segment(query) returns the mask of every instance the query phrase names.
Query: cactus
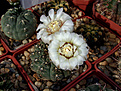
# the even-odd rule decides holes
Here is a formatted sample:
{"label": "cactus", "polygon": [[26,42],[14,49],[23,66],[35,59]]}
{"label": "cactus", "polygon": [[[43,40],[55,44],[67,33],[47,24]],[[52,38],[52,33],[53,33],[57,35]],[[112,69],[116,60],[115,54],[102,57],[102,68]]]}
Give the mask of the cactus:
{"label": "cactus", "polygon": [[102,42],[103,40],[104,32],[104,28],[97,24],[96,21],[93,20],[86,17],[85,18],[77,19],[75,23],[75,28],[74,32],[79,33],[77,34],[82,34],[86,40],[89,46],[93,48],[95,46],[93,45],[99,46],[101,45],[98,45],[104,43]]}
{"label": "cactus", "polygon": [[84,91],[118,91],[116,90],[111,89],[104,87],[106,86],[102,86],[99,84],[91,84],[93,85],[89,85],[87,88],[86,87]]}
{"label": "cactus", "polygon": [[63,8],[65,13],[69,14],[72,18],[73,19],[80,17],[83,15],[82,11],[81,11],[77,8],[71,5],[70,6],[70,2],[69,4],[66,0],[53,0],[49,1],[42,3],[38,5],[36,5],[33,7],[32,8],[37,14],[42,15],[43,14],[47,16],[48,15],[48,11],[51,9],[54,9],[55,13],[56,13],[56,12],[59,8]]}
{"label": "cactus", "polygon": [[40,43],[36,44],[35,47],[35,51],[31,53],[30,57],[32,61],[31,64],[30,68],[39,75],[41,79],[46,80],[50,80],[55,81],[63,79],[64,77],[68,77],[70,75],[70,71],[65,71],[57,68],[52,62],[49,58],[47,46],[49,45],[43,43],[41,40]]}
{"label": "cactus", "polygon": [[12,8],[7,11],[2,17],[1,19],[1,23],[2,29],[6,36],[8,36],[10,38],[17,40],[23,40],[27,38],[28,38],[33,35],[36,29],[36,26],[37,22],[35,17],[33,13],[29,10],[22,9],[21,7],[17,8]]}
{"label": "cactus", "polygon": [[52,0],[47,2],[42,3],[37,6],[33,7],[32,9],[36,11],[39,9],[39,11],[38,11],[40,15],[45,14],[47,17],[48,12],[50,9],[54,9],[55,13],[59,8],[64,8],[64,12],[68,13],[66,12],[70,11],[69,5],[67,1],[59,0]]}

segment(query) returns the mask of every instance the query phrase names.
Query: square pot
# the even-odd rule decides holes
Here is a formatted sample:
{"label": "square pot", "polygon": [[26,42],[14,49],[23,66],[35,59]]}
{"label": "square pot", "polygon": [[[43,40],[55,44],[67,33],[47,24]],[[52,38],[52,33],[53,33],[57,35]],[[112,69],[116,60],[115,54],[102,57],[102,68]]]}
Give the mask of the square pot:
{"label": "square pot", "polygon": [[121,90],[121,83],[120,78],[121,80],[120,75],[120,50],[121,48],[120,47],[121,43],[119,43],[116,47],[109,52],[104,56],[97,61],[94,65],[94,66],[96,70],[101,72],[104,73],[105,77],[106,75],[108,79],[110,79],[113,84],[120,90]]}
{"label": "square pot", "polygon": [[84,65],[80,66],[79,70],[77,71],[73,71],[73,73],[69,76],[72,76],[68,78],[68,77],[63,78],[61,81],[59,80],[56,81],[58,82],[50,80],[46,80],[40,79],[36,72],[32,71],[31,67],[30,69],[31,61],[31,60],[28,55],[28,58],[26,54],[27,52],[29,56],[31,52],[32,53],[31,51],[33,50],[34,46],[38,44],[38,43],[42,40],[38,41],[30,47],[29,45],[27,48],[27,46],[18,51],[13,54],[13,57],[15,57],[16,61],[20,63],[22,67],[26,72],[28,76],[26,77],[29,77],[29,81],[34,83],[34,86],[35,84],[37,88],[38,86],[38,90],[50,89],[53,90],[59,90],[66,86],[69,82],[73,81],[74,83],[79,78],[84,75],[91,69],[91,65],[89,61],[88,60],[84,62]]}

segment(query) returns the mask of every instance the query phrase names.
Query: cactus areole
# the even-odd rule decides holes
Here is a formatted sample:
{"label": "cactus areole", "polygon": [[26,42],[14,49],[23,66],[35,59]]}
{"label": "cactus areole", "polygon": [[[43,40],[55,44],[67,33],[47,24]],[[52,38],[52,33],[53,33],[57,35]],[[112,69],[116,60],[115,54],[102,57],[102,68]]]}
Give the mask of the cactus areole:
{"label": "cactus areole", "polygon": [[27,38],[28,38],[33,35],[36,29],[36,25],[37,23],[36,19],[34,15],[30,10],[26,10],[19,7],[20,8],[14,8],[10,9],[3,15],[1,19],[1,23],[2,29],[6,36],[8,36],[10,38],[17,40],[23,40]]}

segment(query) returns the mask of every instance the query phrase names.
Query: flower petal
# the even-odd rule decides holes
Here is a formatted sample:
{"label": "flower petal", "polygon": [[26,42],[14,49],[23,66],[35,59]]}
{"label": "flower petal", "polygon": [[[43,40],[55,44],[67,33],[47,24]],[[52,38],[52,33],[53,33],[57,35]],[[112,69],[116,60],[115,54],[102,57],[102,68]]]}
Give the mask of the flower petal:
{"label": "flower petal", "polygon": [[78,64],[78,65],[82,65],[84,61],[86,61],[82,56],[78,55],[77,58],[78,62],[77,60]]}
{"label": "flower petal", "polygon": [[69,59],[70,66],[70,70],[75,69],[77,65],[78,64],[77,59],[76,57],[73,57]]}
{"label": "flower petal", "polygon": [[45,28],[47,27],[43,24],[39,24],[36,30],[37,31],[40,29]]}
{"label": "flower petal", "polygon": [[43,33],[45,30],[46,29],[41,29],[37,34],[37,39],[40,39],[41,38]]}
{"label": "flower petal", "polygon": [[61,16],[63,12],[63,8],[60,8],[57,12],[55,20],[59,20],[59,19]]}
{"label": "flower petal", "polygon": [[54,9],[50,9],[52,10],[49,10],[49,15],[51,19],[52,22],[54,19]]}
{"label": "flower petal", "polygon": [[74,26],[74,24],[71,19],[67,20],[66,20],[63,25],[65,25],[68,26],[66,25]]}
{"label": "flower petal", "polygon": [[69,70],[70,68],[69,69],[70,65],[68,60],[65,61],[61,63],[60,64],[60,68],[64,70]]}
{"label": "flower petal", "polygon": [[52,39],[52,35],[49,35],[47,31],[43,32],[43,33],[41,38],[44,43],[48,43],[49,44]]}
{"label": "flower petal", "polygon": [[62,31],[67,32],[72,32],[73,30],[73,26],[65,26],[63,25],[60,29],[59,31],[62,32]]}
{"label": "flower petal", "polygon": [[50,24],[49,23],[49,22],[46,16],[44,15],[43,14],[40,18],[41,23],[42,22],[46,25]]}
{"label": "flower petal", "polygon": [[60,19],[63,23],[67,20],[72,18],[67,14],[63,12],[60,18]]}

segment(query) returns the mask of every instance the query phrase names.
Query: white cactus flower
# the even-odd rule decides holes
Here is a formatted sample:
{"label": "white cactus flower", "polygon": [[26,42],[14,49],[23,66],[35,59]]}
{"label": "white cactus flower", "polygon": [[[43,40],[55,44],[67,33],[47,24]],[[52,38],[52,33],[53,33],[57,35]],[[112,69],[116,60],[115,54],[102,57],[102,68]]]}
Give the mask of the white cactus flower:
{"label": "white cactus flower", "polygon": [[44,43],[48,43],[49,45],[50,41],[54,38],[52,37],[55,32],[62,31],[67,31],[72,32],[73,30],[74,25],[71,19],[71,17],[67,14],[63,12],[63,8],[60,8],[57,12],[57,14],[54,14],[54,9],[49,10],[48,15],[50,16],[45,17],[47,16],[43,15],[40,17],[40,21],[44,23],[41,24],[41,22],[38,26],[38,27],[36,31],[40,30],[37,34],[37,39],[40,39],[41,38]]}
{"label": "white cactus flower", "polygon": [[79,68],[79,65],[82,65],[85,60],[86,62],[88,51],[89,53],[89,48],[82,35],[79,35],[75,33],[65,32],[57,32],[52,36],[54,37],[52,41],[51,42],[48,47],[49,53],[50,58],[55,65],[59,68],[65,70],[71,70]]}

